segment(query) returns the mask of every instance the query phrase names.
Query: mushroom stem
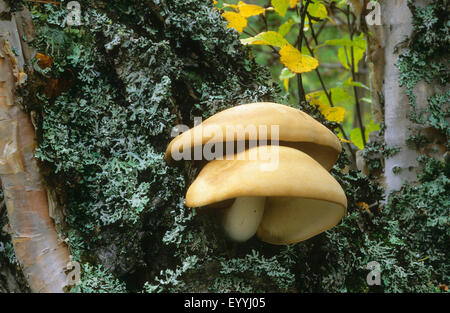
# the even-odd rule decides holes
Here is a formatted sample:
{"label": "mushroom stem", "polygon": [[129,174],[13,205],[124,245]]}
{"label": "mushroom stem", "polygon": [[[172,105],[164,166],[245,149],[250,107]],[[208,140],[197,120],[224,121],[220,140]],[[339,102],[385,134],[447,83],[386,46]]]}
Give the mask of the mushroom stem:
{"label": "mushroom stem", "polygon": [[225,214],[223,223],[226,234],[234,241],[243,242],[251,238],[256,232],[261,222],[263,216],[266,199],[265,197],[237,197],[230,208],[228,208]]}

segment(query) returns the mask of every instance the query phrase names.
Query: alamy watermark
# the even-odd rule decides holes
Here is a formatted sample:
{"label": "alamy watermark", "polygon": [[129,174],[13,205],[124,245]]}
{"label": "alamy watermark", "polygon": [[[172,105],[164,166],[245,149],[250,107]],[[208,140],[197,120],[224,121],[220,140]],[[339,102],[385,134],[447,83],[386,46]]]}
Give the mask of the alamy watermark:
{"label": "alamy watermark", "polygon": [[81,6],[79,2],[77,1],[71,1],[67,4],[67,8],[69,12],[66,19],[66,22],[68,26],[80,26],[81,24]]}
{"label": "alamy watermark", "polygon": [[66,274],[66,284],[69,286],[73,286],[80,282],[81,276],[81,268],[79,263],[75,261],[73,261],[71,256],[71,259],[66,266],[66,271],[68,271]]}
{"label": "alamy watermark", "polygon": [[380,286],[381,284],[381,267],[379,263],[375,261],[374,261],[367,263],[366,269],[370,271],[366,278],[367,283],[370,287],[375,285]]}
{"label": "alamy watermark", "polygon": [[[239,124],[222,126],[216,125],[201,125],[202,117],[194,117],[194,129],[190,132],[183,135],[189,137],[184,140],[175,141],[171,148],[171,158],[177,161],[182,160],[237,160],[266,161],[261,163],[261,170],[266,171],[272,171],[277,169],[279,161],[278,151],[271,148],[268,146],[279,146],[279,125],[254,125],[250,124],[245,126]],[[189,127],[185,125],[178,125],[172,128],[171,136],[175,137],[189,130]],[[258,149],[251,149],[258,146]],[[244,153],[247,149],[249,153]],[[190,146],[195,143],[193,147]]]}
{"label": "alamy watermark", "polygon": [[380,26],[382,25],[381,18],[381,7],[380,3],[376,2],[368,2],[367,7],[368,10],[371,10],[371,12],[367,14],[365,18],[367,25],[371,26],[378,25],[376,26]]}

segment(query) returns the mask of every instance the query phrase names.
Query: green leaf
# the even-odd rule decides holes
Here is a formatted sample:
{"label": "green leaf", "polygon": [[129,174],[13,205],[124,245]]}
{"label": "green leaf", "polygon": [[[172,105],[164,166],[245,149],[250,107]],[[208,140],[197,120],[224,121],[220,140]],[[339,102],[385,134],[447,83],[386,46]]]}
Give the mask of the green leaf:
{"label": "green leaf", "polygon": [[356,128],[352,130],[350,134],[350,139],[354,145],[358,147],[360,150],[364,149],[364,145],[360,128]]}
{"label": "green leaf", "polygon": [[284,17],[290,5],[290,1],[288,0],[272,0],[271,2],[274,9],[280,16]]}
{"label": "green leaf", "polygon": [[296,24],[296,23],[293,19],[289,19],[289,20],[282,24],[279,28],[278,33],[283,36],[285,36],[291,29],[294,24]]}
{"label": "green leaf", "polygon": [[338,106],[341,105],[345,105],[352,102],[353,101],[353,97],[344,89],[340,87],[333,87],[335,88],[331,88],[330,93],[331,91],[331,97],[334,105]]}
{"label": "green leaf", "polygon": [[367,90],[369,90],[371,89],[364,84],[360,82],[354,82],[352,78],[351,77],[345,81],[342,85],[345,86],[353,86],[363,88]]}
{"label": "green leaf", "polygon": [[360,36],[355,38],[353,42],[351,40],[349,45],[346,40],[342,40],[343,44],[345,41],[345,45],[338,50],[338,57],[340,61],[346,69],[350,69],[351,57],[352,59],[351,49],[353,46],[353,56],[355,67],[355,72],[358,72],[358,64],[363,57],[365,51],[367,47],[367,41],[363,38],[363,34]]}
{"label": "green leaf", "polygon": [[317,18],[324,19],[328,17],[328,13],[326,8],[324,4],[322,2],[318,1],[309,4],[308,9],[308,13],[313,17]]}
{"label": "green leaf", "polygon": [[336,39],[326,40],[322,45],[318,46],[318,48],[326,45],[331,46],[346,46],[350,47],[354,44],[353,43],[350,39],[344,38],[340,39]]}
{"label": "green leaf", "polygon": [[320,45],[315,49],[325,46],[342,46],[338,51],[338,57],[340,61],[346,69],[350,69],[349,61],[351,63],[351,49],[353,46],[354,54],[355,71],[358,72],[358,64],[363,57],[365,52],[367,48],[367,42],[364,38],[364,34],[362,32],[361,35],[357,37],[355,37],[353,41],[347,38],[337,39],[328,40],[323,43],[325,44]]}
{"label": "green leaf", "polygon": [[346,69],[350,69],[350,65],[349,64],[351,61],[351,49],[345,46],[338,49],[338,58],[341,63]]}
{"label": "green leaf", "polygon": [[[364,145],[360,128],[356,128],[351,131],[350,136],[351,141],[360,149],[364,149]],[[369,136],[371,132],[375,131],[379,131],[381,128],[379,124],[373,124],[372,120],[371,123],[365,126],[365,137],[366,143],[369,139]]]}
{"label": "green leaf", "polygon": [[379,131],[381,128],[379,124],[374,124],[372,120],[371,123],[367,125],[366,124],[365,131],[367,139],[368,140],[370,133],[375,131]]}
{"label": "green leaf", "polygon": [[292,72],[287,68],[285,66],[281,72],[279,78],[282,81],[286,79],[289,79],[295,77],[296,74]]}
{"label": "green leaf", "polygon": [[363,36],[364,36],[362,32],[361,35],[355,38],[354,39],[354,49],[353,47],[354,52],[354,56],[355,72],[358,72],[358,64],[363,57],[365,52],[367,48],[367,42],[364,38]]}

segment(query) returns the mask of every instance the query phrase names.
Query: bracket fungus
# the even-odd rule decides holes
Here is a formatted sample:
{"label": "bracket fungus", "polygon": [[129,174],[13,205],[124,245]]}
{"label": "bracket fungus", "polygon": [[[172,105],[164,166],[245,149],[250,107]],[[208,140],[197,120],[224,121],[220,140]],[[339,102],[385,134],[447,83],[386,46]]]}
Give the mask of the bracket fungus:
{"label": "bracket fungus", "polygon": [[[342,149],[338,138],[327,128],[302,111],[276,103],[254,103],[234,107],[218,113],[192,129],[181,134],[170,143],[166,151],[167,162],[180,159],[180,152],[187,161],[195,154],[195,148],[201,152],[204,147],[215,145],[220,148],[232,149],[232,152],[220,150],[202,169],[189,188],[186,195],[186,206],[191,207],[208,207],[219,210],[224,209],[223,222],[224,230],[230,239],[240,242],[246,241],[256,234],[263,241],[273,244],[289,244],[305,240],[331,228],[338,224],[345,214],[347,205],[347,200],[343,189],[328,171],[335,163]],[[266,141],[271,138],[271,145]],[[246,143],[239,148],[239,143]]]}

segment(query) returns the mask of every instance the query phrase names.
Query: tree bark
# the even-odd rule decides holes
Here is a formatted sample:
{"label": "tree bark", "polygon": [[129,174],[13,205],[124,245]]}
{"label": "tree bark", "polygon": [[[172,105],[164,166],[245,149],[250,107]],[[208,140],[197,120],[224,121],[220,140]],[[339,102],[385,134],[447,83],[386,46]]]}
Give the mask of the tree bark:
{"label": "tree bark", "polygon": [[387,0],[381,2],[382,12],[382,19],[384,31],[385,60],[384,73],[384,90],[385,108],[384,113],[386,129],[385,134],[385,142],[389,148],[397,147],[401,150],[393,156],[385,159],[385,178],[386,194],[389,195],[392,191],[400,189],[403,183],[416,181],[417,178],[415,170],[417,163],[418,152],[407,145],[407,140],[411,133],[412,129],[417,126],[412,124],[408,117],[410,106],[405,88],[399,86],[399,71],[396,65],[399,54],[402,50],[401,44],[404,42],[405,38],[410,36],[412,31],[412,16],[407,4],[407,0]]}
{"label": "tree bark", "polygon": [[67,246],[59,240],[54,223],[49,214],[47,191],[42,181],[37,162],[34,157],[35,145],[35,132],[30,117],[19,106],[15,98],[15,88],[22,83],[26,75],[22,72],[25,61],[23,57],[22,41],[17,28],[23,29],[24,25],[16,23],[15,14],[10,14],[4,1],[0,1],[0,7],[3,18],[0,22],[0,176],[8,213],[9,228],[16,256],[32,292],[63,292],[66,285],[66,280],[65,268],[69,261],[69,252]]}

